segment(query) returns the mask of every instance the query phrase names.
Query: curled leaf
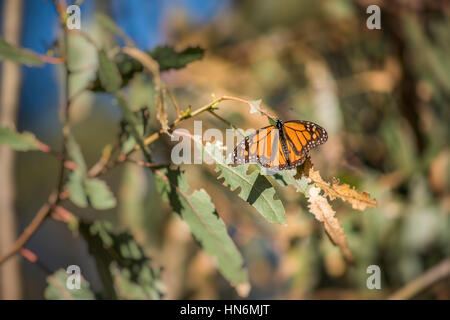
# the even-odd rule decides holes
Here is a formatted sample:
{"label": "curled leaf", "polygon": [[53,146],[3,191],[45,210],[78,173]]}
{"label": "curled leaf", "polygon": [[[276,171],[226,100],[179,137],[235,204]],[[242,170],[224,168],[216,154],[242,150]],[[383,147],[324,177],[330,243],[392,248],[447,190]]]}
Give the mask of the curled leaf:
{"label": "curled leaf", "polygon": [[336,200],[334,199],[339,198],[350,203],[353,209],[361,210],[362,211],[366,209],[366,207],[371,207],[375,208],[377,204],[376,200],[370,198],[370,194],[366,192],[359,192],[352,187],[345,183],[341,184],[338,179],[333,177],[331,184],[324,181],[320,175],[319,171],[315,171],[311,166],[308,172],[308,176],[314,183],[317,187],[323,190],[325,195],[331,200]]}
{"label": "curled leaf", "polygon": [[335,212],[330,205],[327,200],[324,196],[320,195],[320,189],[315,187],[311,187],[308,192],[309,211],[310,210],[318,221],[322,222],[327,233],[333,243],[338,246],[346,260],[351,263],[353,263],[353,256],[348,246],[347,240],[342,227],[339,221],[335,216]]}

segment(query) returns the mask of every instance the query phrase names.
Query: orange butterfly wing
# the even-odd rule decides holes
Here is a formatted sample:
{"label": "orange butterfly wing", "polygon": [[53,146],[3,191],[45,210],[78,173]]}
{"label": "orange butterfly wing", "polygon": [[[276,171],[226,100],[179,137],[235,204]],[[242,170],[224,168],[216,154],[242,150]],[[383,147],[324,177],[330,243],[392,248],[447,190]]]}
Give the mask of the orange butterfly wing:
{"label": "orange butterfly wing", "polygon": [[295,120],[291,121],[288,121],[284,123],[283,127],[288,148],[289,160],[290,164],[289,168],[291,169],[303,164],[310,150],[315,147],[326,142],[328,138],[327,132],[321,127],[314,123],[308,121]]}
{"label": "orange butterfly wing", "polygon": [[278,129],[274,126],[268,126],[258,130],[254,133],[244,138],[236,147],[233,154],[233,161],[235,164],[254,163],[258,162],[263,165],[268,163],[273,160],[273,156],[277,148],[278,140]]}
{"label": "orange butterfly wing", "polygon": [[293,151],[298,155],[326,142],[328,138],[327,132],[321,127],[314,123],[307,121],[294,120],[285,122],[283,127],[286,134],[286,137],[292,147]]}
{"label": "orange butterfly wing", "polygon": [[233,162],[236,164],[253,163],[257,162],[265,167],[277,170],[281,170],[292,169],[300,165],[305,161],[310,149],[325,142],[328,137],[326,131],[318,125],[308,121],[303,121],[296,120],[283,123],[283,135],[279,135],[279,130],[274,126],[268,126],[258,130],[254,134],[250,135],[240,142],[234,151],[233,156]]}

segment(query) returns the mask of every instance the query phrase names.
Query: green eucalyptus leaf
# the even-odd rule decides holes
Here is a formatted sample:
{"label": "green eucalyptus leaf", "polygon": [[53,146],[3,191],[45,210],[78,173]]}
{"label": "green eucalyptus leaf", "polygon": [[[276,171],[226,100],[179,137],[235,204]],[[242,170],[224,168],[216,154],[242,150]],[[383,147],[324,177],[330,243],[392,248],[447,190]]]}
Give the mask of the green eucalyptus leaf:
{"label": "green eucalyptus leaf", "polygon": [[275,189],[267,177],[263,175],[257,169],[249,173],[249,164],[234,166],[229,165],[223,155],[224,149],[220,142],[208,143],[204,146],[200,140],[194,139],[196,146],[202,149],[204,153],[216,163],[216,172],[220,173],[219,179],[223,179],[223,184],[228,187],[233,191],[240,187],[239,197],[251,205],[266,219],[270,222],[285,224],[286,222],[285,210],[281,201],[278,197]]}
{"label": "green eucalyptus leaf", "polygon": [[70,278],[71,276],[75,277],[76,275],[68,274],[64,269],[59,269],[53,274],[47,277],[47,286],[44,293],[45,298],[49,300],[94,300],[95,298],[94,293],[90,290],[90,286],[88,282],[80,275],[80,279],[79,288],[74,287],[73,289],[67,284],[74,284]]}
{"label": "green eucalyptus leaf", "polygon": [[184,174],[178,170],[161,169],[154,172],[158,190],[164,200],[170,203],[174,211],[180,214],[181,218],[188,224],[193,235],[199,242],[206,253],[217,259],[217,267],[227,280],[236,285],[247,283],[248,279],[247,271],[242,267],[243,261],[242,257],[234,243],[228,234],[223,220],[219,217],[209,196],[204,189],[190,193],[188,185]]}
{"label": "green eucalyptus leaf", "polygon": [[79,207],[84,208],[88,207],[88,200],[86,191],[84,185],[84,179],[82,174],[79,170],[75,170],[70,173],[69,178],[67,183],[67,187],[70,192],[70,199],[73,203]]}
{"label": "green eucalyptus leaf", "polygon": [[39,66],[43,65],[43,61],[41,57],[29,50],[15,47],[8,43],[0,37],[0,61],[8,60],[14,62],[22,64],[29,66]]}
{"label": "green eucalyptus leaf", "polygon": [[160,279],[160,270],[151,266],[151,262],[142,249],[137,243],[131,234],[127,232],[119,233],[115,233],[110,223],[102,221],[97,221],[93,223],[80,222],[80,232],[88,243],[89,252],[94,256],[104,287],[104,297],[108,299],[159,299],[162,295],[164,291],[164,286]]}
{"label": "green eucalyptus leaf", "polygon": [[204,54],[204,49],[197,47],[189,47],[179,52],[175,51],[173,47],[169,46],[159,46],[149,53],[158,63],[161,71],[172,69],[180,69],[184,67],[189,63],[202,59]]}
{"label": "green eucalyptus leaf", "polygon": [[112,93],[116,92],[120,89],[122,82],[121,75],[117,66],[115,62],[109,59],[105,51],[101,50],[98,54],[99,60],[99,76],[100,82],[103,87],[107,92]]}
{"label": "green eucalyptus leaf", "polygon": [[99,179],[93,178],[88,178],[85,182],[85,187],[86,193],[89,199],[89,202],[94,209],[100,210],[104,210],[114,208],[116,205],[116,200],[113,194],[106,183]]}
{"label": "green eucalyptus leaf", "polygon": [[36,138],[34,134],[27,132],[20,133],[15,130],[11,128],[5,127],[0,127],[0,144],[7,144],[13,149],[17,151],[41,150],[42,143]]}

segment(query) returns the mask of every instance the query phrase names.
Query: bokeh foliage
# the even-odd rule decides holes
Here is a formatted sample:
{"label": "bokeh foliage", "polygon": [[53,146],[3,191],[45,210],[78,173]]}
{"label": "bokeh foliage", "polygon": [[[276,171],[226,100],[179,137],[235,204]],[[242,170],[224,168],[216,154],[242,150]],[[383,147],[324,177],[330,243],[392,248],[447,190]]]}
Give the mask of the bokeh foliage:
{"label": "bokeh foliage", "polygon": [[[448,55],[450,9],[446,3],[390,1],[382,5],[382,30],[368,30],[365,25],[365,1],[293,1],[247,0],[233,2],[232,8],[201,28],[175,15],[166,32],[175,46],[163,46],[146,52],[159,64],[162,78],[183,111],[197,108],[211,101],[211,93],[259,99],[284,120],[303,119],[315,121],[328,130],[330,139],[320,150],[311,152],[315,167],[326,177],[337,177],[343,182],[370,192],[379,205],[360,213],[338,199],[331,203],[345,231],[356,264],[349,266],[308,210],[308,201],[299,190],[307,187],[302,182],[295,188],[285,187],[282,181],[264,192],[275,190],[282,203],[287,226],[269,224],[256,211],[268,212],[246,203],[245,187],[233,192],[237,185],[228,175],[223,185],[217,181],[218,174],[213,166],[182,165],[190,188],[181,187],[187,195],[205,203],[205,215],[237,245],[228,246],[237,260],[236,271],[240,268],[242,259],[252,287],[250,298],[384,298],[450,255],[450,213],[449,87],[450,61]],[[157,298],[163,290],[167,298],[237,298],[236,293],[217,270],[233,283],[232,276],[219,256],[217,263],[196,242],[206,241],[201,232],[193,237],[178,216],[170,214],[172,209],[161,201],[161,186],[155,186],[155,174],[144,167],[115,169],[107,179],[111,189],[102,180],[88,176],[85,162],[91,164],[99,157],[105,143],[113,146],[118,135],[126,154],[162,125],[158,119],[158,99],[164,99],[169,123],[178,116],[168,92],[155,87],[155,75],[147,71],[142,63],[123,53],[115,54],[117,44],[114,34],[128,38],[107,16],[101,16],[96,39],[102,49],[94,54],[100,65],[88,78],[79,80],[78,86],[86,85],[92,91],[84,94],[90,108],[84,111],[81,103],[75,104],[73,134],[85,155],[75,147],[69,149],[78,168],[71,173],[71,198],[79,190],[77,206],[109,209],[119,204],[118,209],[104,214],[89,208],[84,213],[75,205],[68,208],[83,221],[79,230],[91,252],[96,248],[103,254],[114,244],[98,245],[98,240],[115,239],[109,227],[96,233],[88,232],[103,219],[112,221],[116,229],[127,229],[140,245],[132,244],[142,258],[146,252],[164,270],[136,267],[93,255],[107,264],[99,274],[92,270],[86,279],[101,279],[106,298]],[[267,126],[267,119],[251,114],[232,101],[218,107],[217,113],[241,128]],[[108,119],[96,107],[96,103],[104,104],[105,96],[117,95],[121,111],[130,110],[125,116],[126,123]],[[163,137],[145,151],[156,164],[170,163],[171,138]],[[378,264],[382,271],[382,291],[369,291],[366,287],[367,265]],[[449,289],[445,283],[438,283],[419,296],[426,298],[449,298]],[[37,183],[39,177],[21,173],[19,203],[29,195],[26,185]],[[226,125],[205,113],[201,117],[203,128],[216,127],[226,130]],[[31,154],[32,159],[19,155],[18,167],[25,172],[32,161],[46,161]],[[90,44],[74,35],[72,41],[74,50],[82,50]],[[36,150],[41,145],[28,135],[20,144]],[[39,63],[39,58],[26,53],[24,62]],[[116,276],[126,282],[120,289],[112,279]],[[104,131],[90,129],[98,123],[103,123]],[[84,63],[81,56],[70,61],[75,65]],[[192,121],[188,120],[180,126],[192,129]],[[242,283],[248,279],[241,274],[234,274]],[[50,286],[45,296],[56,298]],[[272,220],[284,223],[274,212]],[[59,281],[62,276],[60,270],[53,277]],[[166,194],[171,189],[166,182]]]}

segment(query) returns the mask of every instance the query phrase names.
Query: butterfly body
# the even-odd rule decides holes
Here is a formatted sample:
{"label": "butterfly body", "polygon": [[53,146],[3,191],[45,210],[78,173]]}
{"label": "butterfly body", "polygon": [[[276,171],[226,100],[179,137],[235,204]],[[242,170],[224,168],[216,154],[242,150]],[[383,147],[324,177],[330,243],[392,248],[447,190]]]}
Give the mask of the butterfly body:
{"label": "butterfly body", "polygon": [[284,122],[278,118],[275,124],[259,129],[255,133],[248,136],[238,144],[233,153],[233,162],[236,164],[253,163],[257,162],[265,167],[276,170],[287,170],[292,169],[302,164],[306,160],[310,149],[326,142],[328,137],[326,131],[318,125],[310,121],[296,120]]}

